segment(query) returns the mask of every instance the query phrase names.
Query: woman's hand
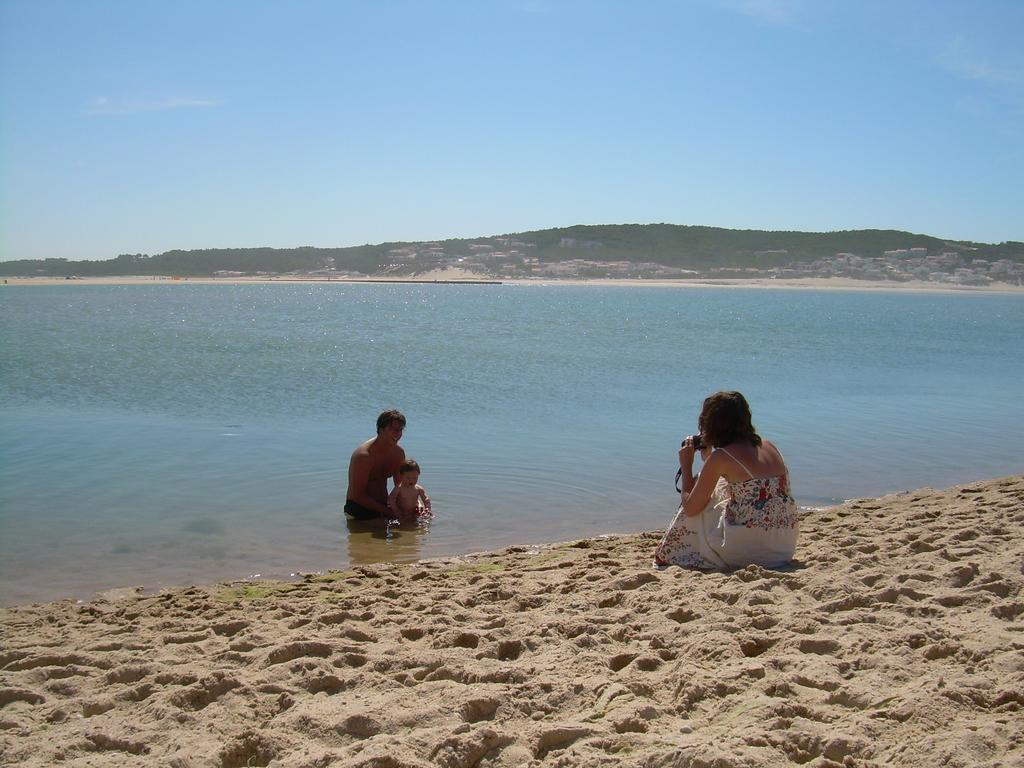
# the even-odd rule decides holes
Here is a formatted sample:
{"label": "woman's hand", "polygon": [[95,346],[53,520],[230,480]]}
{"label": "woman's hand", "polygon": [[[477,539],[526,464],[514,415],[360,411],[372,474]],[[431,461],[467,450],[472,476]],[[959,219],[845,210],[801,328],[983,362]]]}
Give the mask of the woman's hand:
{"label": "woman's hand", "polygon": [[[701,514],[710,501],[719,478],[723,475],[723,467],[724,455],[705,447],[701,451],[703,462],[699,476],[686,483],[686,474],[692,474],[688,467],[682,469],[684,477],[682,500],[683,509],[687,516],[695,516]],[[692,438],[688,438],[680,450],[681,462],[684,450],[688,448],[689,460],[692,461],[694,450],[692,446]]]}
{"label": "woman's hand", "polygon": [[692,469],[695,451],[693,444],[694,440],[693,436],[688,436],[684,440],[678,453],[681,477],[682,479],[682,493],[684,498],[694,486],[695,480]]}
{"label": "woman's hand", "polygon": [[694,436],[687,436],[684,440],[678,454],[680,466],[683,469],[692,468],[695,452],[695,448],[693,444],[694,440]]}

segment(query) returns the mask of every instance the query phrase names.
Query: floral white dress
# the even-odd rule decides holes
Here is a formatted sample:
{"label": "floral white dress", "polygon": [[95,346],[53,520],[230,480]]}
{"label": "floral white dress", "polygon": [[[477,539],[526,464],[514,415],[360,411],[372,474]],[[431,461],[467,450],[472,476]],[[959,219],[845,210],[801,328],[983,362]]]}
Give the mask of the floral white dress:
{"label": "floral white dress", "polygon": [[748,473],[750,479],[732,484],[721,478],[707,507],[699,514],[688,518],[681,506],[655,552],[655,566],[675,565],[699,569],[716,570],[738,568],[753,564],[771,568],[786,565],[794,556],[798,534],[798,517],[796,504],[790,493],[787,473],[764,478],[756,478],[725,449],[717,449],[724,451]]}

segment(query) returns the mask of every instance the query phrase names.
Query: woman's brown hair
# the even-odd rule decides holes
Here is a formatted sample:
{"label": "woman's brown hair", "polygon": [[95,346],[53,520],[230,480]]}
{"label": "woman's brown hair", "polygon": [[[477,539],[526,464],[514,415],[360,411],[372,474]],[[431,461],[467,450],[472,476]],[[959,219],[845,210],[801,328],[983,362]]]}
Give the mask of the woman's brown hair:
{"label": "woman's brown hair", "polygon": [[751,413],[748,403],[741,393],[734,391],[719,391],[705,399],[698,422],[699,430],[703,443],[713,448],[726,446],[736,442],[748,442],[756,447],[761,444],[762,440],[753,427]]}

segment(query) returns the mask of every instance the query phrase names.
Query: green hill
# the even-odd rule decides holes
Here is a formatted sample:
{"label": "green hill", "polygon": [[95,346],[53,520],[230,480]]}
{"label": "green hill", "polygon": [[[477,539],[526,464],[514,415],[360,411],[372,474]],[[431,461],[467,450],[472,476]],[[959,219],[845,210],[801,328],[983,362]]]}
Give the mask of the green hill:
{"label": "green hill", "polygon": [[926,235],[892,230],[855,230],[821,233],[784,231],[741,230],[665,224],[629,225],[584,225],[475,238],[426,242],[398,242],[342,248],[301,247],[290,249],[254,248],[175,250],[153,255],[128,253],[105,261],[70,261],[60,258],[0,262],[0,276],[84,276],[151,275],[210,276],[218,272],[263,273],[307,272],[328,269],[368,275],[384,273],[410,274],[463,259],[479,259],[481,254],[497,253],[489,260],[488,268],[535,257],[540,264],[576,259],[643,262],[703,272],[733,267],[774,267],[804,264],[842,252],[873,258],[897,249],[926,248],[931,253],[954,251],[967,258],[1005,259],[1024,264],[1024,243],[1012,241],[996,244],[951,241]]}

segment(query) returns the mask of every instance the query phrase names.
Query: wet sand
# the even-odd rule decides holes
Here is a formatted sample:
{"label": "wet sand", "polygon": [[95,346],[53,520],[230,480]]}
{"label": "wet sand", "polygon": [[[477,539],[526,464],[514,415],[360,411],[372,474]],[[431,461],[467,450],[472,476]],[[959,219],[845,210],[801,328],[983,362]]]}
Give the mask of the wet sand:
{"label": "wet sand", "polygon": [[1024,475],[936,491],[927,489],[805,513],[796,563],[781,572],[752,567],[722,574],[649,567],[658,531],[406,564],[358,566],[290,582],[239,583],[176,589],[148,597],[116,590],[90,603],[61,602],[0,610],[0,764],[31,766],[359,766],[363,768],[550,766],[1007,766],[1024,764]]}

